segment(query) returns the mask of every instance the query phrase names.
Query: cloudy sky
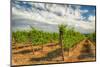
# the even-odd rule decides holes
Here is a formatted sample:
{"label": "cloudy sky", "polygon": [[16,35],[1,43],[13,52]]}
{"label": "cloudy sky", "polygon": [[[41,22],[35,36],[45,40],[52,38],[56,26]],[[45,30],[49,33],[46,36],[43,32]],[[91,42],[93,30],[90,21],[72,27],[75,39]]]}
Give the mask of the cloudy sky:
{"label": "cloudy sky", "polygon": [[65,24],[69,26],[69,27],[73,27],[78,31],[82,33],[91,33],[95,31],[95,22],[96,24],[95,19],[96,21],[95,17],[96,7],[94,6],[79,5],[65,4],[60,4],[42,3],[30,2],[20,1],[16,1],[12,0],[12,20],[11,25],[12,23],[12,29],[13,31],[20,30],[29,30],[30,28],[30,26],[32,26],[41,30],[52,32],[58,32],[58,24]]}

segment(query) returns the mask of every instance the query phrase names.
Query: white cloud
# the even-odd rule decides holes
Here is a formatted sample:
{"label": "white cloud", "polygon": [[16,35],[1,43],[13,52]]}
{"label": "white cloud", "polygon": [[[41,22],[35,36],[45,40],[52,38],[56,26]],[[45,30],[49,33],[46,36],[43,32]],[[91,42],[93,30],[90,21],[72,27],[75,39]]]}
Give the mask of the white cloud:
{"label": "white cloud", "polygon": [[[50,6],[50,4],[45,6],[44,4],[35,3],[35,4],[31,2],[28,2],[32,5],[33,5],[32,11],[30,12],[23,10],[22,11],[20,7],[20,6],[17,5],[17,7],[19,7],[20,9],[17,9],[16,7],[12,7],[12,15],[13,15],[12,19],[16,19],[14,20],[16,21],[20,19],[21,19],[25,20],[23,19],[32,20],[38,21],[42,23],[55,24],[53,25],[62,24],[60,23],[68,24],[68,25],[76,27],[76,29],[80,31],[81,32],[85,31],[83,32],[86,33],[90,31],[90,32],[94,32],[95,30],[95,16],[89,16],[88,20],[90,21],[84,21],[83,19],[87,17],[83,17],[82,14],[83,13],[88,12],[88,10],[80,10],[80,6],[76,6],[76,7],[75,11],[70,5],[68,6],[62,5],[64,6],[54,4]],[[36,8],[39,8],[44,9],[44,10],[40,11]],[[45,11],[48,9],[49,9],[49,11]],[[61,15],[58,15],[59,14]]]}
{"label": "white cloud", "polygon": [[92,22],[95,22],[95,16],[89,16],[88,20]]}
{"label": "white cloud", "polygon": [[87,13],[89,11],[87,10],[81,10],[81,13]]}

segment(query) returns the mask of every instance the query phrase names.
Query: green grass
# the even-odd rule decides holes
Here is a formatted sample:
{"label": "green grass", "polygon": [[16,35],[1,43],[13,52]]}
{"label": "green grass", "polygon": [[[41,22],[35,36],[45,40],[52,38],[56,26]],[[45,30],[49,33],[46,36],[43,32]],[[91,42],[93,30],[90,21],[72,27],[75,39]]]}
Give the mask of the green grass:
{"label": "green grass", "polygon": [[66,30],[63,36],[63,43],[64,47],[69,48],[73,47],[74,45],[75,47],[75,44],[80,42],[81,40],[85,39],[85,36],[84,35],[80,33],[75,31],[76,30],[71,29],[67,29],[69,30]]}
{"label": "green grass", "polygon": [[34,28],[31,29],[33,30],[26,32],[28,31],[20,31],[12,32],[12,41],[18,43],[32,43],[34,45],[38,45],[47,43],[54,42],[58,41],[58,33],[53,33],[41,31]]}
{"label": "green grass", "polygon": [[[12,42],[21,43],[32,43],[34,45],[43,45],[44,44],[53,42],[54,43],[58,43],[59,41],[59,33],[46,32],[33,28],[31,29],[33,30],[27,31],[20,31],[12,32]],[[64,30],[63,37],[63,39],[62,39],[64,47],[65,48],[70,48],[74,46],[75,44],[76,43],[77,43],[84,39],[86,37],[84,35],[80,33],[75,31],[75,30],[67,28]]]}
{"label": "green grass", "polygon": [[96,33],[95,32],[93,33],[87,34],[87,37],[91,40],[95,42],[96,42]]}

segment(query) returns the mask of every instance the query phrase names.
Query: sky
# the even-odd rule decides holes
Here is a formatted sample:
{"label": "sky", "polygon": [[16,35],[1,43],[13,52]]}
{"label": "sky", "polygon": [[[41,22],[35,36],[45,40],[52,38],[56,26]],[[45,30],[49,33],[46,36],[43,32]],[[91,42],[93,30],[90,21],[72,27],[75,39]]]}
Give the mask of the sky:
{"label": "sky", "polygon": [[16,1],[12,0],[12,20],[11,25],[12,23],[12,29],[13,31],[22,30],[30,30],[30,26],[32,26],[41,30],[52,32],[58,32],[58,25],[60,24],[64,24],[69,26],[67,27],[72,27],[76,30],[81,33],[90,33],[95,32],[95,27],[96,21],[95,23],[96,18],[95,20],[96,14],[95,15],[96,11],[96,7],[95,6],[83,5],[68,4],[64,4],[50,3],[42,3],[30,2],[20,1]]}

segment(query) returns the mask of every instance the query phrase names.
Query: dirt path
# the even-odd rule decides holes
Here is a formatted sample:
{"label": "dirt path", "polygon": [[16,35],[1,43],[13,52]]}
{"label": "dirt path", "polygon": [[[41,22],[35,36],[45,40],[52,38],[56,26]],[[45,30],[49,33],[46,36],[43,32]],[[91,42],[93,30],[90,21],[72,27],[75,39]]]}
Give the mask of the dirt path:
{"label": "dirt path", "polygon": [[[75,62],[75,61],[94,61],[95,60],[95,45],[90,41],[91,40],[85,39],[79,43],[69,51],[69,55],[68,56],[65,56],[65,63],[67,60],[68,62]],[[91,56],[88,56],[90,54],[90,55],[93,55],[93,57],[91,58]],[[83,49],[87,49],[87,53],[86,50],[82,51]],[[85,48],[84,46],[86,46]],[[80,59],[82,57],[82,59]],[[91,54],[90,53],[91,52]],[[82,56],[83,56],[83,57]]]}
{"label": "dirt path", "polygon": [[39,46],[34,46],[34,49],[36,49],[34,53],[33,52],[32,48],[33,49],[31,45],[25,46],[16,47],[18,48],[16,50],[15,46],[13,47],[12,52],[12,64],[15,65],[21,65],[36,64],[40,64],[55,63],[68,62],[72,62],[87,61],[94,61],[95,59],[95,46],[90,40],[86,39],[85,39],[80,42],[81,43],[76,44],[76,46],[70,49],[69,52],[67,51],[64,52],[64,61],[61,61],[62,59],[60,46],[57,44],[54,46],[51,45],[51,43],[46,45],[46,47],[45,45],[43,49],[41,52],[41,47]]}

